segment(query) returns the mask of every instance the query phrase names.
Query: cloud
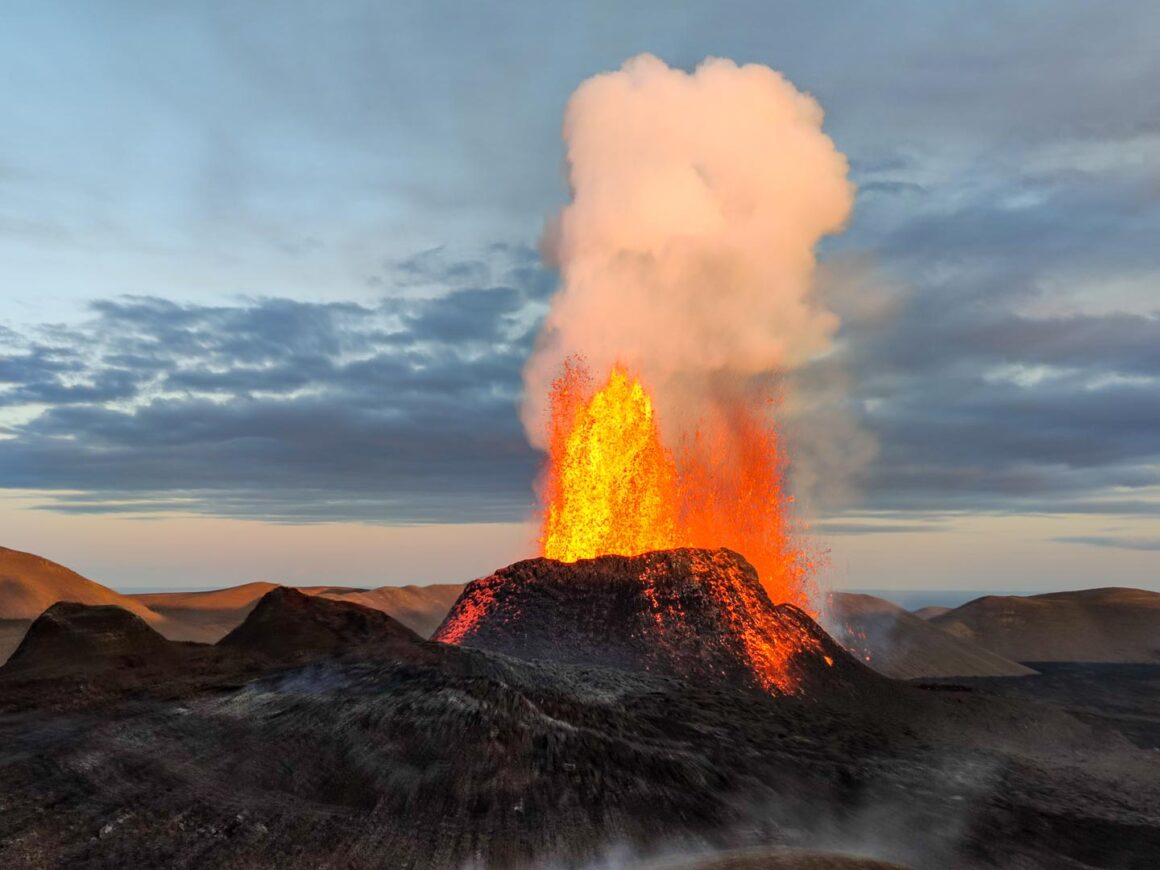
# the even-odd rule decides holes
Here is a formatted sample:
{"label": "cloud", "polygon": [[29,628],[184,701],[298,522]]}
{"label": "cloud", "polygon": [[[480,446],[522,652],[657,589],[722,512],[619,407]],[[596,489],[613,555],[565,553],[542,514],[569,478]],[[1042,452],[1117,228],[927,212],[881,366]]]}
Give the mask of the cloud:
{"label": "cloud", "polygon": [[[529,511],[539,457],[526,443],[518,421],[520,377],[555,279],[529,248],[497,246],[466,262],[441,249],[383,267],[383,283],[396,285],[395,295],[369,301],[306,302],[270,296],[221,304],[186,304],[158,297],[122,297],[96,301],[84,324],[0,332],[0,485],[53,493],[48,508],[82,513],[172,510],[301,521],[443,522],[520,519]],[[972,513],[1160,515],[1160,411],[1153,399],[1160,381],[1160,314],[1144,310],[1057,310],[1045,276],[1056,265],[1017,246],[987,242],[986,269],[953,250],[990,204],[964,200],[939,235],[899,249],[836,251],[829,255],[819,290],[843,321],[833,353],[799,371],[798,393],[831,404],[875,438],[880,450],[861,476],[862,501],[853,508],[892,516],[901,530],[923,526],[917,518]],[[1089,214],[1072,228],[1060,221],[1050,251],[1088,246],[1101,217]],[[843,461],[841,456],[816,455],[816,442],[787,426],[793,455],[813,465]],[[1050,198],[1023,207],[1025,221],[1039,227],[1056,201]],[[1112,281],[1117,266],[1094,259],[1086,268]],[[854,533],[833,510],[831,533]],[[1119,215],[1117,200],[1110,196],[1099,206]],[[1012,223],[1008,231],[1040,244]],[[867,278],[867,263],[883,280]]]}
{"label": "cloud", "polygon": [[[1153,399],[1160,387],[1160,252],[1145,240],[1160,231],[1160,200],[1142,179],[1134,185],[1083,171],[1044,178],[1034,166],[1014,170],[996,163],[978,166],[969,190],[935,190],[908,215],[891,215],[878,226],[868,225],[864,212],[851,231],[852,243],[830,254],[830,305],[843,320],[837,353],[820,365],[840,367],[850,374],[850,413],[879,443],[879,453],[864,475],[865,508],[923,513],[974,511],[1001,513],[1160,513],[1160,409]],[[872,262],[890,281],[877,290],[843,288],[840,264],[847,259]],[[1110,294],[1127,276],[1140,291],[1135,297]],[[907,164],[892,173],[918,172]]]}
{"label": "cloud", "polygon": [[939,525],[919,523],[875,523],[841,522],[830,521],[820,523],[813,527],[814,531],[823,535],[854,535],[923,533],[940,530]]}
{"label": "cloud", "polygon": [[1081,544],[1107,548],[1152,551],[1160,551],[1160,538],[1151,538],[1096,536],[1065,536],[1054,538],[1056,542]]}
{"label": "cloud", "polygon": [[291,521],[468,522],[522,520],[529,508],[537,458],[524,439],[517,416],[521,366],[530,349],[535,296],[514,285],[445,288],[439,297],[384,299],[375,304],[312,303],[270,297],[217,306],[181,304],[150,296],[97,301],[90,321],[67,330],[48,330],[53,339],[17,348],[0,360],[0,407],[46,406],[22,422],[9,423],[0,446],[0,481],[5,487],[56,492],[49,509],[83,513],[173,510]]}
{"label": "cloud", "polygon": [[[558,129],[567,94],[584,78],[645,48],[687,70],[709,51],[780,68],[828,109],[824,130],[848,156],[859,194],[848,231],[823,245],[822,301],[841,318],[833,353],[799,373],[806,395],[836,406],[880,445],[861,478],[862,509],[905,526],[965,512],[1160,515],[1160,440],[1155,398],[1160,381],[1160,194],[1158,52],[1126,50],[1160,23],[1157,4],[1124,3],[1113,16],[1092,4],[1062,4],[1044,29],[1032,9],[959,2],[916,5],[887,25],[876,10],[852,8],[837,16],[813,6],[723,16],[712,4],[684,6],[675,18],[645,4],[611,17],[563,6],[530,18],[507,12],[494,40],[478,38],[487,12],[450,15],[433,5],[399,23],[373,3],[337,18],[302,2],[287,7],[279,34],[229,4],[181,14],[182,27],[158,27],[151,14],[36,14],[1,35],[17,89],[45,97],[14,104],[0,165],[0,242],[13,266],[3,319],[83,297],[93,299],[85,324],[64,327],[0,325],[0,486],[52,492],[50,509],[86,512],[175,509],[298,520],[438,521],[522,516],[538,462],[518,427],[519,372],[556,281],[528,244],[565,194]],[[847,459],[790,430],[795,455],[824,466]],[[851,261],[882,280],[850,289],[832,277]],[[267,297],[222,301],[220,287],[265,287]],[[310,34],[310,56],[285,51],[294,34]],[[121,286],[154,288],[149,297],[112,297]],[[60,63],[19,62],[50,47]],[[492,237],[524,240],[525,246],[487,246]],[[463,244],[485,245],[477,256],[456,255]]]}

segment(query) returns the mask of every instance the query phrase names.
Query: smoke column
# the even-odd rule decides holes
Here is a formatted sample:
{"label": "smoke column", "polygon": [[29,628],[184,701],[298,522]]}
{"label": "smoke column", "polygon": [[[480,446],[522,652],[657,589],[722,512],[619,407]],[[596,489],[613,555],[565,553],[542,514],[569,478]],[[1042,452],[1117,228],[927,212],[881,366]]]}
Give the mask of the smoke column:
{"label": "smoke column", "polygon": [[654,393],[662,425],[672,428],[695,422],[720,396],[722,385],[766,372],[787,372],[828,350],[839,320],[813,299],[814,247],[823,236],[841,229],[851,210],[854,192],[845,158],[822,131],[823,112],[818,103],[769,67],[709,57],[689,75],[646,53],[627,61],[620,70],[595,76],[580,84],[567,105],[563,129],[572,199],[545,231],[544,256],[560,269],[561,283],[525,372],[524,425],[533,445],[546,447],[546,410],[551,384],[568,356],[581,353],[598,377],[618,362],[642,376]]}

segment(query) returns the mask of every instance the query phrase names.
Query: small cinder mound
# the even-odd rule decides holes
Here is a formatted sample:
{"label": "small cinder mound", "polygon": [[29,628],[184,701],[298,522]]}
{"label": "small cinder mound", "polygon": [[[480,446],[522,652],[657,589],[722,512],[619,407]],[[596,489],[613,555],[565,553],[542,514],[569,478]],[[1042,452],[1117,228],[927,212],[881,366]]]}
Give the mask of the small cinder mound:
{"label": "small cinder mound", "polygon": [[847,653],[802,611],[790,605],[773,605],[745,558],[727,550],[678,549],[631,556],[608,556],[568,563],[543,558],[522,561],[468,585],[432,639],[525,658],[648,672],[717,684],[746,685],[777,693],[811,692],[824,687],[871,683],[877,678]]}
{"label": "small cinder mound", "polygon": [[1032,669],[1003,657],[971,641],[954,637],[889,601],[874,596],[850,593],[833,593],[828,628],[849,650],[882,674],[899,679],[978,676],[1024,676],[1036,673]]}
{"label": "small cinder mound", "polygon": [[352,603],[311,596],[287,587],[277,587],[262,597],[244,621],[217,644],[219,648],[243,651],[280,661],[297,662],[317,657],[357,651],[360,655],[393,654],[408,651],[423,641],[419,636],[385,613]]}
{"label": "small cinder mound", "polygon": [[5,673],[68,673],[115,667],[139,667],[168,663],[177,656],[176,648],[138,616],[114,605],[89,605],[73,602],[59,602],[49,608],[34,621],[4,668]]}
{"label": "small cinder mound", "polygon": [[161,624],[163,618],[141,602],[92,581],[61,565],[36,555],[0,546],[0,620],[33,620],[57,602],[68,601],[91,605],[115,605],[134,613],[151,624]]}
{"label": "small cinder mound", "polygon": [[977,599],[930,620],[931,624],[958,638],[969,640],[1009,659],[1022,662],[1061,661],[1144,663],[1160,661],[1160,593],[1124,588],[1104,588],[1029,596],[989,596]]}

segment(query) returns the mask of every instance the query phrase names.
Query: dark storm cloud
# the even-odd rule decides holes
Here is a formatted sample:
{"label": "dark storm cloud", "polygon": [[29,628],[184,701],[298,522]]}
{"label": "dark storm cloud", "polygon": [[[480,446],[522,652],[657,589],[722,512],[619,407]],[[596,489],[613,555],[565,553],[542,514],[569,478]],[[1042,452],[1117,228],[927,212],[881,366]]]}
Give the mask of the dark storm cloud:
{"label": "dark storm cloud", "polygon": [[269,298],[222,306],[181,305],[152,297],[105,300],[92,306],[96,316],[82,327],[52,332],[66,347],[17,348],[0,363],[0,400],[8,405],[47,404],[32,420],[8,427],[9,438],[0,441],[0,477],[5,487],[80,493],[57,499],[48,509],[82,513],[176,510],[299,521],[465,522],[521,519],[527,512],[537,460],[524,439],[516,412],[521,368],[535,327],[526,293],[513,286],[455,289],[437,298],[390,299],[376,305],[321,304]]}

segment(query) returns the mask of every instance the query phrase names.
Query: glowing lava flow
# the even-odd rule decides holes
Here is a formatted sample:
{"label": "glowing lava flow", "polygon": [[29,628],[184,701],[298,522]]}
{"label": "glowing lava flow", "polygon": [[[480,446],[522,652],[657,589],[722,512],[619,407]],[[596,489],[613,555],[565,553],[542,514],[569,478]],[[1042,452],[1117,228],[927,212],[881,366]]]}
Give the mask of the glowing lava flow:
{"label": "glowing lava flow", "polygon": [[772,601],[793,603],[812,614],[810,587],[814,566],[793,540],[788,499],[783,492],[784,459],[773,428],[761,413],[740,402],[700,422],[696,435],[674,453],[662,444],[652,400],[642,383],[620,367],[614,367],[604,385],[595,392],[584,366],[571,360],[553,386],[551,426],[541,542],[543,556],[569,562],[608,554],[631,555],[674,547],[729,548],[742,554],[754,566]]}

